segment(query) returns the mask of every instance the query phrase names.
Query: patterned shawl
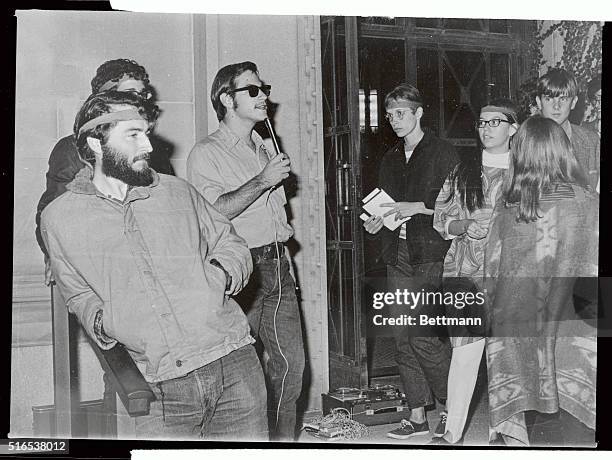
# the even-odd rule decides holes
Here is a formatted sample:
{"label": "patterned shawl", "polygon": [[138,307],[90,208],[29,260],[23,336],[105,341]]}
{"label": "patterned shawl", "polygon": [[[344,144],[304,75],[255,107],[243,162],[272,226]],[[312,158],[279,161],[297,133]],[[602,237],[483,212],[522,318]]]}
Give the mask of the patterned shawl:
{"label": "patterned shawl", "polygon": [[596,337],[595,318],[586,321],[578,317],[573,305],[574,284],[578,277],[597,277],[598,231],[598,197],[583,188],[561,184],[549,196],[542,198],[540,218],[530,223],[516,222],[517,208],[497,204],[490,230],[485,260],[485,275],[491,328],[486,347],[489,385],[490,420],[492,430],[503,435],[508,444],[529,445],[523,411],[532,410],[553,414],[562,408],[590,427],[594,427],[595,414]]}

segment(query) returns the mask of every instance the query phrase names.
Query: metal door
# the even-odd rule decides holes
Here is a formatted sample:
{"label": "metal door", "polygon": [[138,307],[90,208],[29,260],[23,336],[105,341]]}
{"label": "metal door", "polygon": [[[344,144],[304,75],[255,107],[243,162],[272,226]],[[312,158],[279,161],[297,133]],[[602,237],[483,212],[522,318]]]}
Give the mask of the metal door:
{"label": "metal door", "polygon": [[361,275],[363,271],[363,240],[361,224],[359,220],[361,192],[361,169],[359,141],[357,47],[357,23],[355,17],[321,17],[324,142],[326,195],[326,221],[328,290],[330,390],[340,387],[361,387],[367,385],[367,378],[365,326],[362,309]]}

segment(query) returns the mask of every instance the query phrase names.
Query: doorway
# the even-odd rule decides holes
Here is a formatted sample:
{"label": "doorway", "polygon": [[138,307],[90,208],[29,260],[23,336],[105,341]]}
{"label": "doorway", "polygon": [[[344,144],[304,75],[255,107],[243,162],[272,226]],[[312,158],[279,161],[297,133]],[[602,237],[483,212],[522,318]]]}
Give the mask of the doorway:
{"label": "doorway", "polygon": [[321,17],[322,66],[325,155],[330,375],[330,390],[342,386],[367,387],[373,379],[396,375],[392,338],[374,337],[370,332],[372,291],[384,286],[385,268],[379,259],[380,248],[376,240],[365,237],[360,219],[362,198],[377,186],[378,165],[382,156],[398,139],[384,119],[384,96],[398,84],[406,81],[420,89],[424,102],[423,127],[453,144],[460,155],[476,147],[474,123],[480,107],[493,98],[514,96],[525,74],[527,49],[536,21],[472,19],[376,17]]}

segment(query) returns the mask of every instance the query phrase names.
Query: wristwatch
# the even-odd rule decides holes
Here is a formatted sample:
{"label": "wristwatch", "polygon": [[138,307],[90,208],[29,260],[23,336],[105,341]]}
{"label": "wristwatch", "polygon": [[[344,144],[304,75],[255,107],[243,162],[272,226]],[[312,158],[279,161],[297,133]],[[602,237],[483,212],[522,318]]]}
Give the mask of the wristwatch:
{"label": "wristwatch", "polygon": [[214,266],[221,269],[224,273],[226,277],[226,280],[225,291],[228,291],[231,285],[232,281],[232,277],[217,259],[210,259],[210,263]]}

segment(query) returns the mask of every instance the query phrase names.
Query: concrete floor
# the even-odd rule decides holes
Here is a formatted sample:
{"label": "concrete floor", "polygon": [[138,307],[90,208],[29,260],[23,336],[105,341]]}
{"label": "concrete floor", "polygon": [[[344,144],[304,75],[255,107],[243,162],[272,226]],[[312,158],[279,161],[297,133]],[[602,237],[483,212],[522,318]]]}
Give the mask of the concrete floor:
{"label": "concrete floor", "polygon": [[[545,424],[534,426],[533,437],[534,446],[550,447],[583,447],[590,448],[595,447],[595,432],[587,427],[562,410],[560,416],[561,432],[552,437],[548,432]],[[298,442],[336,444],[415,445],[421,446],[430,444],[432,437],[432,433],[439,420],[439,414],[437,408],[433,408],[427,412],[427,416],[431,433],[427,434],[414,436],[405,440],[398,440],[385,436],[388,432],[398,427],[399,423],[369,426],[369,434],[359,439],[350,440],[327,441],[314,437],[302,430]],[[488,446],[488,428],[489,424],[488,405],[488,400],[486,388],[486,368],[481,366],[462,442],[459,446],[455,443],[454,447]],[[503,444],[499,447],[504,448]]]}

